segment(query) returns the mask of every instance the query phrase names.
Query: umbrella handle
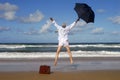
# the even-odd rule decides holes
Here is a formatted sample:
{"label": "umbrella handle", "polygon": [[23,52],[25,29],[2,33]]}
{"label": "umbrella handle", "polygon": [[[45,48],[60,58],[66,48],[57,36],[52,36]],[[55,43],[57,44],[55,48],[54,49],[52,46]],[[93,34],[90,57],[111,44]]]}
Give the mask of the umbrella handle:
{"label": "umbrella handle", "polygon": [[80,19],[79,17],[76,21],[76,24]]}

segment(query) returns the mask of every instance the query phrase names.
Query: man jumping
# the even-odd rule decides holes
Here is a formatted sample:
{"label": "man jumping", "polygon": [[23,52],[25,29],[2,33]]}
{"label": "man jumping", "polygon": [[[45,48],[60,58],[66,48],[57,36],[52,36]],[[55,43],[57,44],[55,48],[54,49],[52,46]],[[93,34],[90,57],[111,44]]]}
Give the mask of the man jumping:
{"label": "man jumping", "polygon": [[64,46],[67,50],[68,54],[70,58],[70,63],[72,64],[73,63],[72,54],[69,46],[68,35],[68,34],[70,31],[76,24],[79,20],[80,19],[78,19],[70,25],[68,26],[67,27],[65,23],[62,24],[62,26],[58,25],[54,19],[52,18],[50,18],[50,19],[54,25],[58,30],[58,41],[59,41],[57,50],[54,63],[55,67],[57,64],[57,62],[61,48]]}

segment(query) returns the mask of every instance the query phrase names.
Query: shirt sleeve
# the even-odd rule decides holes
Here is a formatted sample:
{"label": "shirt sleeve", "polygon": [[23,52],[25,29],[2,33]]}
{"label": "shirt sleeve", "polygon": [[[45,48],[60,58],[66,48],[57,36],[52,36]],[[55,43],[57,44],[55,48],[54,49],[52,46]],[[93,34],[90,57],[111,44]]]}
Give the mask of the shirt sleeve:
{"label": "shirt sleeve", "polygon": [[59,29],[61,26],[58,25],[55,20],[52,22],[57,29]]}
{"label": "shirt sleeve", "polygon": [[74,26],[75,28],[76,22],[73,22],[73,23],[69,25],[69,29],[72,29]]}

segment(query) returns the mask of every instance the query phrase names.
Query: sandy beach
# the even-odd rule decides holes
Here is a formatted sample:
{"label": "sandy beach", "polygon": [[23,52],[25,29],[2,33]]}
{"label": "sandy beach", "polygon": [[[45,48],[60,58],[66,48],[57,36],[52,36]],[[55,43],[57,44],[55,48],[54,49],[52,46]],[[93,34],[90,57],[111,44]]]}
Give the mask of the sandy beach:
{"label": "sandy beach", "polygon": [[0,72],[0,80],[120,80],[120,70],[96,70],[94,71],[84,71],[68,72],[51,72],[51,74],[40,74],[37,72]]}
{"label": "sandy beach", "polygon": [[[56,66],[53,65],[54,59],[40,59],[22,60],[0,60],[0,80],[120,80],[120,62],[120,58],[118,57],[86,57],[82,58],[83,57],[79,58],[74,58],[74,64],[71,65],[68,58],[62,59],[61,57],[58,61],[58,65]],[[51,74],[39,74],[39,69],[40,65],[44,65],[43,64],[49,65],[51,68]]]}

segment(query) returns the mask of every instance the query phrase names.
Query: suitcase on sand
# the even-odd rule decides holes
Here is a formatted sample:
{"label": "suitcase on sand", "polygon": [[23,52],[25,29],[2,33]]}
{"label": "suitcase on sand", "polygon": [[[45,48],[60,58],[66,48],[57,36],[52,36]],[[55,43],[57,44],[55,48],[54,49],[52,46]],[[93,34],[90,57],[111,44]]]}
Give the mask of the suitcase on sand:
{"label": "suitcase on sand", "polygon": [[39,71],[40,74],[50,74],[50,66],[46,65],[41,65]]}

